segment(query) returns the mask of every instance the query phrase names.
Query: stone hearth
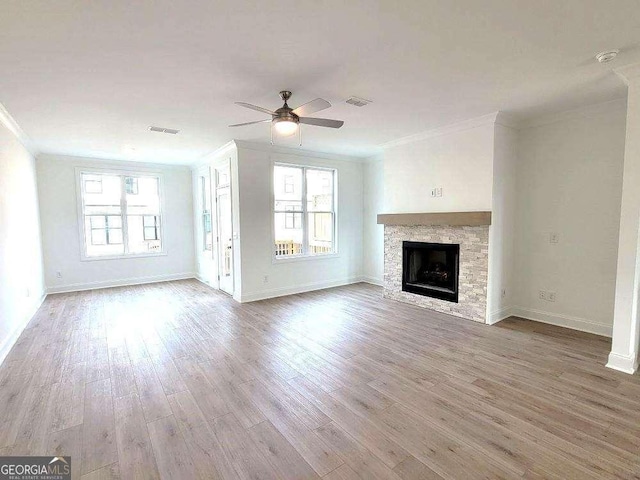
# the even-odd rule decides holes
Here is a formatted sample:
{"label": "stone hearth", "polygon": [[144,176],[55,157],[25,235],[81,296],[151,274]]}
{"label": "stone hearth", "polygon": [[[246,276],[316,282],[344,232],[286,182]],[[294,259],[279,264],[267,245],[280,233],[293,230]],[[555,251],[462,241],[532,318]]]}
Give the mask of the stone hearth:
{"label": "stone hearth", "polygon": [[[471,226],[462,226],[440,225],[435,226],[415,225],[392,225],[386,224],[384,228],[384,296],[396,300],[483,323],[486,321],[487,299],[489,225]],[[458,303],[433,298],[402,291],[402,241],[424,242],[460,245],[459,288]]]}

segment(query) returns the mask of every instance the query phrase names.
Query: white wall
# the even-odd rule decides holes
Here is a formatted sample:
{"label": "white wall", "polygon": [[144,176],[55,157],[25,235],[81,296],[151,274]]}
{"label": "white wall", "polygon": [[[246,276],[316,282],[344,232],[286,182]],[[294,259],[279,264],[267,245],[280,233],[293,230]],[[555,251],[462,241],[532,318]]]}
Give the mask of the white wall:
{"label": "white wall", "polygon": [[0,121],[0,362],[5,358],[13,344],[42,301],[45,293],[43,273],[35,166],[35,160],[29,152],[7,128]]}
{"label": "white wall", "polygon": [[[45,281],[49,292],[53,292],[192,277],[195,270],[193,226],[192,185],[191,170],[187,167],[182,167],[131,162],[106,161],[86,158],[45,155],[37,157],[37,171],[45,271]],[[79,234],[76,187],[76,167],[109,168],[124,170],[159,172],[163,177],[164,208],[163,213],[164,237],[164,248],[166,255],[141,258],[109,259],[80,261],[82,242]],[[62,278],[57,278],[56,271],[61,272]]]}
{"label": "white wall", "polygon": [[369,159],[363,166],[363,277],[365,281],[381,285],[384,281],[384,225],[377,225],[377,214],[382,213],[384,206],[384,169],[382,156]]}
{"label": "white wall", "polygon": [[[363,188],[362,163],[352,158],[331,156],[252,144],[238,141],[238,166],[240,221],[242,302],[360,281],[362,275],[363,217]],[[278,261],[273,260],[271,185],[271,171],[273,162],[336,168],[338,172],[338,256]],[[269,281],[264,281],[266,275]]]}
{"label": "white wall", "polygon": [[[616,274],[625,134],[625,102],[617,101],[590,107],[568,114],[554,121],[520,131],[517,185],[517,228],[516,259],[517,283],[516,314],[522,316],[607,335],[611,335]],[[556,292],[556,302],[550,302],[537,298],[540,290]],[[559,242],[551,245],[549,238],[551,232],[559,233]]]}
{"label": "white wall", "polygon": [[[466,128],[388,147],[384,152],[384,177],[385,213],[477,211],[492,210],[493,157],[494,145],[494,123],[488,119],[479,125],[473,124]],[[431,188],[443,188],[443,197],[432,198],[430,194]]]}
{"label": "white wall", "polygon": [[487,303],[487,323],[493,323],[508,317],[512,312],[513,302],[515,297],[514,274],[514,255],[516,211],[516,185],[517,151],[518,135],[516,129],[497,123],[494,132],[494,146],[492,204],[492,220],[489,232],[489,261]]}

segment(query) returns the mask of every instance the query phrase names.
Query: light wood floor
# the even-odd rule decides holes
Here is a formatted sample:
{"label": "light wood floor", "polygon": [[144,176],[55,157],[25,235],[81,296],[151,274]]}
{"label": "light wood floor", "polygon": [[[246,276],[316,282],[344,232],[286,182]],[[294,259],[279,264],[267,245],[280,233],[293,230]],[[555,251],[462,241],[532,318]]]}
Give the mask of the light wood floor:
{"label": "light wood floor", "polygon": [[0,368],[0,454],[71,455],[74,478],[93,479],[133,478],[318,479],[460,479],[543,478],[566,479],[640,478],[640,379],[603,368],[609,348],[608,339],[515,319],[490,327],[382,299],[380,288],[363,284],[241,305],[193,280],[49,296]]}

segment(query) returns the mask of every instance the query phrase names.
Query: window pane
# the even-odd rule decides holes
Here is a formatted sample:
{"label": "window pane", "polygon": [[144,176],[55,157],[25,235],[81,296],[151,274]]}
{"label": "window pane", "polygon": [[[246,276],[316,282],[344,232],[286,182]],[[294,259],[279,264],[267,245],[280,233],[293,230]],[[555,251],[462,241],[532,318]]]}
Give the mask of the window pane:
{"label": "window pane", "polygon": [[120,229],[113,229],[109,228],[107,234],[108,232],[108,244],[112,245],[121,244],[123,243],[123,237],[122,230]]}
{"label": "window pane", "polygon": [[[83,202],[85,214],[115,214],[119,215],[121,212],[121,185],[120,176],[114,175],[82,174],[82,181],[85,187]],[[100,190],[94,189],[87,192],[87,185],[99,180],[103,189]]]}
{"label": "window pane", "polygon": [[92,245],[104,245],[107,243],[106,240],[106,230],[104,229],[92,229],[91,232],[91,236],[90,240]]}
{"label": "window pane", "polygon": [[333,253],[333,243],[334,215],[331,213],[313,213],[309,212],[309,253],[312,254]]}
{"label": "window pane", "polygon": [[[90,257],[120,255],[124,255],[124,246],[122,242],[121,230],[117,229],[116,240],[119,232],[120,244],[107,244],[107,228],[92,228],[90,225],[98,223],[106,226],[105,216],[85,216],[84,221],[86,245],[86,255]],[[110,234],[114,232],[111,230]]]}
{"label": "window pane", "polygon": [[211,182],[209,174],[200,177],[201,181],[200,186],[201,190],[202,214],[203,249],[206,251],[212,251],[213,243],[212,223],[211,212],[212,207]]}
{"label": "window pane", "polygon": [[308,211],[333,211],[333,171],[329,170],[319,170],[307,169],[306,173],[307,187],[307,207]]}
{"label": "window pane", "polygon": [[125,177],[125,189],[127,194],[137,195],[139,191],[138,188],[138,178],[134,177]]}
{"label": "window pane", "polygon": [[90,193],[98,194],[102,193],[102,181],[99,175],[85,175],[84,184],[85,192]]}
{"label": "window pane", "polygon": [[127,193],[126,197],[127,205],[127,210],[129,215],[149,215],[160,214],[160,203],[158,179],[154,177],[136,177],[137,183],[137,194],[133,194]]}
{"label": "window pane", "polygon": [[[144,225],[142,215],[127,215],[128,241],[128,252],[132,254],[151,253],[161,251],[160,231],[160,227],[158,227],[158,239],[153,238],[148,240],[145,239],[145,233],[147,230]],[[155,233],[151,237],[155,237]]]}
{"label": "window pane", "polygon": [[[303,241],[302,220],[302,213],[275,213],[275,252],[277,256],[284,256],[301,254]],[[287,225],[287,216],[299,218],[297,225],[292,218]]]}
{"label": "window pane", "polygon": [[106,217],[102,215],[98,216],[93,216],[89,217],[91,225],[91,228],[96,229],[101,228],[99,229],[104,229],[106,226]]}
{"label": "window pane", "polygon": [[109,228],[117,228],[121,229],[122,227],[122,218],[119,216],[108,216],[107,219]]}
{"label": "window pane", "polygon": [[274,188],[275,210],[285,210],[285,206],[290,206],[295,210],[302,211],[302,188],[303,172],[302,168],[296,167],[274,166]]}

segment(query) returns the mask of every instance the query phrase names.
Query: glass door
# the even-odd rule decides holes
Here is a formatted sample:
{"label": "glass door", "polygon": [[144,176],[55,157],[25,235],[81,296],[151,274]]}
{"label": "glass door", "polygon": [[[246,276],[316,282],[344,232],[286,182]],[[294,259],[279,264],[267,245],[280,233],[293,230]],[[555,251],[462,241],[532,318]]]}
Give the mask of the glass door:
{"label": "glass door", "polygon": [[230,172],[230,166],[228,164],[215,169],[216,188],[217,224],[219,242],[218,255],[218,266],[219,288],[229,294],[233,295],[233,237],[232,218]]}
{"label": "glass door", "polygon": [[212,286],[217,287],[217,278],[216,257],[217,244],[215,236],[215,216],[213,212],[211,172],[209,166],[200,168],[197,174],[198,190],[198,214],[199,218],[197,231],[198,237],[198,252],[199,272],[201,279]]}

